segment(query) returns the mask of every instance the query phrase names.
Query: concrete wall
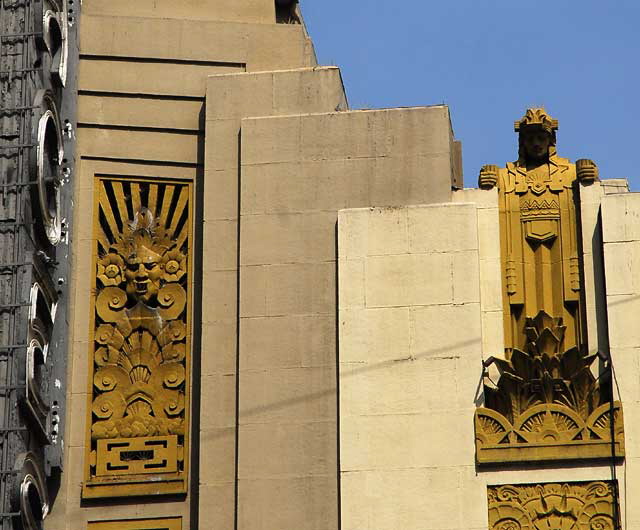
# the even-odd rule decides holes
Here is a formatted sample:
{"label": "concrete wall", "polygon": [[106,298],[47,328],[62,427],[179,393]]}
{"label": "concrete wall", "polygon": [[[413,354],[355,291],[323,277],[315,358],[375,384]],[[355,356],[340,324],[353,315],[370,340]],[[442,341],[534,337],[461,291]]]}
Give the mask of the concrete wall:
{"label": "concrete wall", "polygon": [[[640,203],[633,195],[601,195],[610,338],[618,391],[624,407],[627,450],[627,459],[613,470],[607,463],[480,468],[475,465],[473,416],[476,405],[482,403],[481,359],[501,354],[503,346],[502,331],[497,196],[490,192],[467,190],[455,192],[452,203],[391,209],[357,209],[340,211],[338,224],[340,449],[342,530],[369,530],[385,528],[467,530],[487,528],[487,485],[619,479],[624,528],[638,528],[634,470],[637,465],[638,383],[640,376],[635,348],[640,343],[631,332],[634,300],[638,298],[634,271],[635,228],[620,229],[634,225]],[[584,237],[594,238],[597,222],[586,228]],[[620,287],[620,266],[628,271],[625,287]],[[610,292],[610,276],[619,291]],[[596,283],[592,277],[586,287],[591,290]]]}
{"label": "concrete wall", "polygon": [[339,314],[340,448],[342,528],[346,530],[388,528],[418,529],[425,528],[486,528],[486,508],[470,520],[469,504],[482,496],[461,491],[473,475],[473,416],[482,355],[479,262],[476,206],[468,203],[389,209],[341,210],[338,225],[339,251]]}
{"label": "concrete wall", "polygon": [[604,196],[608,194],[629,192],[628,185],[625,179],[610,179],[579,186],[582,239],[581,243],[584,268],[584,281],[586,282],[585,297],[586,328],[589,353],[609,350],[609,333],[607,324],[606,289],[603,250],[601,218],[601,203]]}

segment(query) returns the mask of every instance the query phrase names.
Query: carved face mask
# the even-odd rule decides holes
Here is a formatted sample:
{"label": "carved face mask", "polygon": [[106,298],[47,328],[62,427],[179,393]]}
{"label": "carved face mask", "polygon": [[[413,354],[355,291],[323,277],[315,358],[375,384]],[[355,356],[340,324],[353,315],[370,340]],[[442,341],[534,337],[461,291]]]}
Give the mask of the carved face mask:
{"label": "carved face mask", "polygon": [[138,241],[134,252],[129,255],[126,259],[126,265],[125,278],[127,283],[126,287],[126,291],[129,297],[134,300],[141,301],[148,305],[156,299],[160,286],[160,279],[162,275],[162,269],[160,265],[161,256],[149,248],[144,241]]}

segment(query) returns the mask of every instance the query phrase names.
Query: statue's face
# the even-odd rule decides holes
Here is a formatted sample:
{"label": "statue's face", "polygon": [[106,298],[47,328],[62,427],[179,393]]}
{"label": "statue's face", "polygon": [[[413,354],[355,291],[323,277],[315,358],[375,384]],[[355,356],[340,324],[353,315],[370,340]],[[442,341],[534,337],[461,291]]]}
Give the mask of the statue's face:
{"label": "statue's face", "polygon": [[528,160],[537,161],[542,161],[548,157],[549,149],[551,142],[551,135],[547,132],[541,129],[533,129],[533,130],[522,132],[522,142]]}
{"label": "statue's face", "polygon": [[127,284],[126,289],[127,294],[132,298],[148,304],[156,298],[160,285],[160,279],[162,275],[162,270],[160,266],[160,262],[161,256],[143,244],[136,245],[135,252],[128,256],[126,260],[126,267],[125,276]]}

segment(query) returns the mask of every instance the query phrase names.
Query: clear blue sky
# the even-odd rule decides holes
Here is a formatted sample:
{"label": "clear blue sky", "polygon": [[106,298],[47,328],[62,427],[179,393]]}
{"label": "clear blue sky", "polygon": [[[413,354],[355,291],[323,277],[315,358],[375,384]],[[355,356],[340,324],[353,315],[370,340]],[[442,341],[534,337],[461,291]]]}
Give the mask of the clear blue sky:
{"label": "clear blue sky", "polygon": [[302,11],[321,64],[336,65],[341,68],[351,108],[376,108],[446,103],[450,107],[455,135],[463,144],[465,186],[475,186],[479,168],[486,163],[501,164],[517,158],[517,140],[512,126],[528,106],[543,105],[560,123],[558,134],[558,153],[571,159],[591,158],[599,165],[601,178],[628,177],[633,191],[640,190],[640,162],[635,157],[640,149],[640,0],[595,1],[591,0],[438,0],[301,0]]}

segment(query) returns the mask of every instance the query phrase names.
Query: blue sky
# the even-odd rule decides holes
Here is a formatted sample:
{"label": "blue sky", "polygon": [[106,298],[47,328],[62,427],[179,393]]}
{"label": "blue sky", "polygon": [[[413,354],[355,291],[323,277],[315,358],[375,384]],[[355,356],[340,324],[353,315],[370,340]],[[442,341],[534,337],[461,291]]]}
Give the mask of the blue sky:
{"label": "blue sky", "polygon": [[571,159],[591,158],[599,165],[601,178],[628,177],[633,191],[640,191],[640,162],[634,158],[640,150],[640,3],[636,0],[615,0],[610,2],[587,0],[525,1],[519,0],[386,0],[301,0],[302,10],[321,64],[336,65],[341,68],[351,108],[377,108],[445,103],[450,106],[455,135],[462,140],[465,186],[475,186],[480,165],[492,163],[501,165],[517,157],[517,139],[512,126],[528,106],[543,105],[560,123],[558,134],[558,153]]}

